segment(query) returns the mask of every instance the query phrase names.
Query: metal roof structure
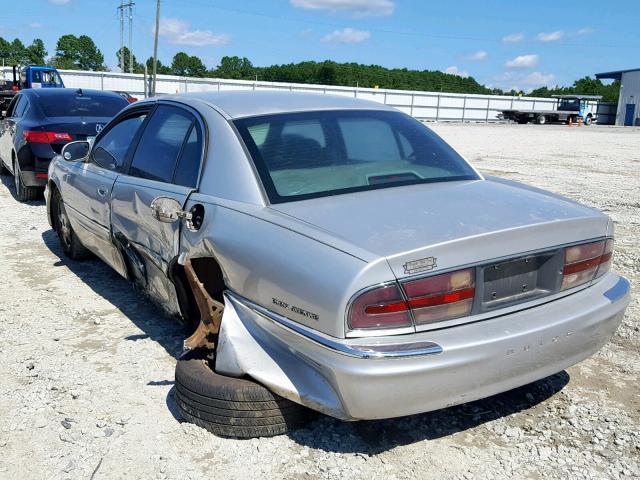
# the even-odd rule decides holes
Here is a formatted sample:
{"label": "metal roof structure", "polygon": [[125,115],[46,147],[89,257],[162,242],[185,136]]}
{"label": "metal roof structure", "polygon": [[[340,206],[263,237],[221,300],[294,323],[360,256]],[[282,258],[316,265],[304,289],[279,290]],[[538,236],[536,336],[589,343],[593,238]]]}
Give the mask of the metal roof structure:
{"label": "metal roof structure", "polygon": [[640,68],[635,68],[631,69],[621,70],[608,72],[598,73],[596,75],[596,79],[606,79],[621,80],[623,72],[624,73],[640,71]]}

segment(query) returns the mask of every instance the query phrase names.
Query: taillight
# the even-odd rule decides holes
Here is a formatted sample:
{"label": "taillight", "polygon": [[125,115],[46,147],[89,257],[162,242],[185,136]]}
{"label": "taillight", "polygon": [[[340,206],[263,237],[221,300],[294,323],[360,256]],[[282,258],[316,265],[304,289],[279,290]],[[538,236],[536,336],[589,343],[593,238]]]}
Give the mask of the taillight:
{"label": "taillight", "polygon": [[35,143],[52,143],[58,141],[72,141],[71,135],[67,133],[57,132],[35,131],[24,131],[23,134],[24,139],[28,142]]}
{"label": "taillight", "polygon": [[471,313],[475,291],[475,269],[469,269],[403,282],[404,296],[397,284],[385,285],[365,292],[352,301],[349,317],[349,325],[351,329],[376,329],[413,327],[412,315],[416,325],[420,325],[465,316]]}
{"label": "taillight", "polygon": [[565,260],[563,270],[562,290],[578,286],[591,281],[596,278],[605,274],[610,268],[613,249],[613,239],[605,240],[567,247],[565,250]]}
{"label": "taillight", "polygon": [[350,311],[350,327],[353,329],[375,329],[409,327],[413,325],[411,319],[408,309],[408,306],[402,295],[398,285],[394,283],[389,285],[383,286],[364,292],[353,301]]}
{"label": "taillight", "polygon": [[475,292],[475,269],[471,268],[401,283],[406,294],[408,303],[413,315],[416,325],[428,324],[433,322],[447,320],[471,314]]}

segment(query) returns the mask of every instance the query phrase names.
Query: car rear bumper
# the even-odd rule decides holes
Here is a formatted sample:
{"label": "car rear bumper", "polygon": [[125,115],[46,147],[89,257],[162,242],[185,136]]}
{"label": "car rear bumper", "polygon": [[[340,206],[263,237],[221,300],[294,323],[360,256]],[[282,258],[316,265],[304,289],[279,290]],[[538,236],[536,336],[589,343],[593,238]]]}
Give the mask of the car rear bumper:
{"label": "car rear bumper", "polygon": [[566,297],[533,308],[470,324],[405,336],[381,337],[366,339],[340,340],[301,328],[231,293],[226,293],[226,304],[216,362],[217,372],[230,375],[249,375],[281,395],[332,416],[347,420],[389,418],[434,410],[490,396],[549,376],[579,362],[597,352],[611,337],[620,323],[630,299],[628,281],[611,272],[591,286]]}
{"label": "car rear bumper", "polygon": [[22,180],[25,186],[30,187],[46,187],[47,183],[48,176],[46,172],[29,170],[20,171]]}

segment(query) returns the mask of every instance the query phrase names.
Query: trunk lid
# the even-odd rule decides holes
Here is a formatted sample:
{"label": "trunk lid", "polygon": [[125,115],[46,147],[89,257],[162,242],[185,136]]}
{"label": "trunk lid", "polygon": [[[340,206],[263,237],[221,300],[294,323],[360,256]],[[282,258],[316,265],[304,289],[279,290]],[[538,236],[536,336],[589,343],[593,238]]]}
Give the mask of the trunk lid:
{"label": "trunk lid", "polygon": [[[95,137],[99,132],[111,119],[111,117],[47,117],[46,122],[39,128],[44,131],[67,133],[71,136],[73,141],[82,140],[86,140],[90,137]],[[68,142],[55,142],[52,147],[56,153],[60,153],[61,149]]]}
{"label": "trunk lid", "polygon": [[348,251],[351,245],[356,256],[364,250],[373,256],[386,258],[395,276],[401,278],[425,272],[453,269],[461,266],[491,261],[589,239],[606,236],[609,217],[595,210],[551,193],[506,180],[491,178],[486,180],[449,182],[390,188],[274,205],[270,208],[319,229],[325,243],[334,237],[336,248]]}

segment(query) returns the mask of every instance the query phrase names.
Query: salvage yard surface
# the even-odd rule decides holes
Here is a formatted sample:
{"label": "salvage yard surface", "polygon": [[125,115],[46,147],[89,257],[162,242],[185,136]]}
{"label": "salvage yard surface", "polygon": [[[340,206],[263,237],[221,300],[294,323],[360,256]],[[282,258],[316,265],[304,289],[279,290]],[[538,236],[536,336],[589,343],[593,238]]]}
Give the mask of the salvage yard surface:
{"label": "salvage yard surface", "polygon": [[0,188],[0,479],[104,479],[108,478],[231,479],[341,479],[600,478],[640,478],[640,157],[640,129],[593,127],[440,124],[431,126],[485,174],[503,176],[556,192],[605,211],[616,221],[615,269],[631,281],[633,298],[622,326],[609,344],[595,356],[563,372],[530,385],[480,401],[440,411],[393,420],[345,423],[324,416],[306,428],[284,436],[239,441],[215,437],[197,426],[180,422],[174,398],[174,369],[185,333],[177,322],[165,316],[106,265],[95,259],[74,263],[63,256],[56,236],[47,224],[44,201],[17,204],[11,177],[2,177]]}

